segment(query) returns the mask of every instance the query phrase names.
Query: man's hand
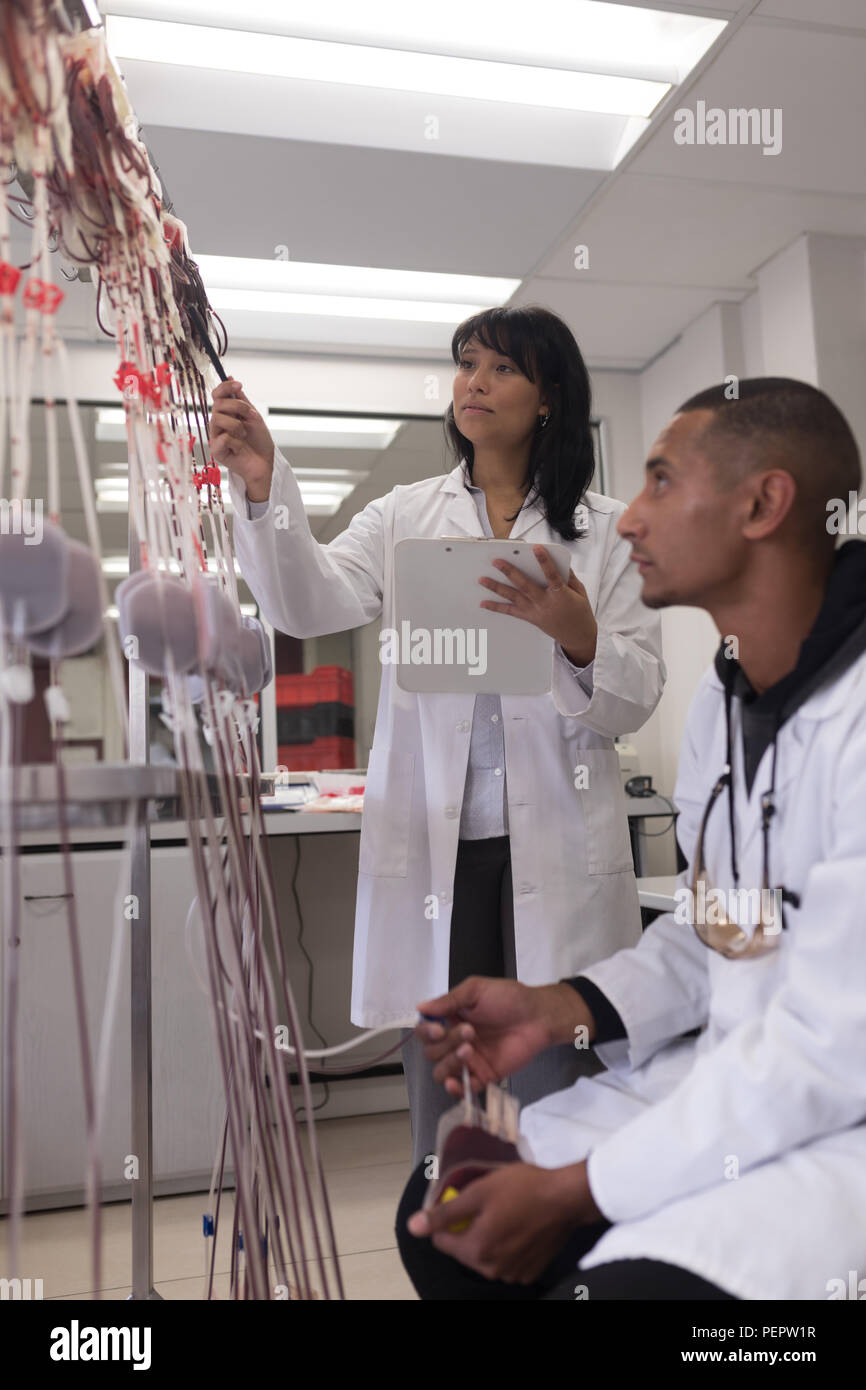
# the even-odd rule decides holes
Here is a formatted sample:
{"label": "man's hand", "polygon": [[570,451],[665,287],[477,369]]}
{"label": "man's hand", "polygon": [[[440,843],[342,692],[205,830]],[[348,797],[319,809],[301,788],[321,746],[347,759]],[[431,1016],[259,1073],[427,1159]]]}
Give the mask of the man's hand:
{"label": "man's hand", "polygon": [[510,583],[506,584],[485,576],[478,581],[508,602],[481,601],[480,606],[532,623],[556,641],[575,665],[581,667],[588,666],[595,657],[598,629],[585,587],[572,571],[564,582],[546,548],[537,544],[533,550],[547,582],[545,586],[538,584],[509,562],[497,559],[491,562]]}
{"label": "man's hand", "polygon": [[[454,1200],[412,1215],[407,1223],[410,1233],[417,1237],[432,1236],[434,1247],[488,1278],[523,1284],[533,1283],[557,1255],[575,1228],[604,1218],[592,1199],[586,1174],[586,1162],[555,1169],[545,1169],[523,1163],[510,1164],[470,1183]],[[467,1220],[469,1228],[454,1235],[449,1228]]]}
{"label": "man's hand", "polygon": [[268,501],[273,471],[274,444],[263,418],[244,394],[241,383],[233,378],[217,386],[213,392],[213,407],[210,423],[210,440],[212,456],[219,463],[223,463],[243,480],[250,502]]}
{"label": "man's hand", "polygon": [[445,1024],[423,1022],[416,1027],[415,1034],[424,1047],[425,1055],[434,1065],[433,1078],[455,1096],[462,1094],[462,1067],[467,1065],[473,1090],[477,1091],[521,1069],[547,1047],[574,1041],[578,1025],[587,1028],[586,1039],[591,1043],[595,1032],[595,1021],[581,996],[567,984],[531,987],[517,981],[471,976],[444,996],[419,1004],[420,1013],[447,1020]]}

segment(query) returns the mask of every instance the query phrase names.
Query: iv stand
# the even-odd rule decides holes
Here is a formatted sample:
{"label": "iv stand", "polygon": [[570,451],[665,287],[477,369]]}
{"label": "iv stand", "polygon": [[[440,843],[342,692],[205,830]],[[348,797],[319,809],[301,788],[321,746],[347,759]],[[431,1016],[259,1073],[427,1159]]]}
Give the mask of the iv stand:
{"label": "iv stand", "polygon": [[[138,1163],[137,1176],[132,1185],[131,1220],[132,1264],[132,1300],[161,1300],[153,1285],[153,1154],[152,1111],[152,997],[150,833],[146,802],[138,801],[130,851],[130,892],[137,901],[137,916],[131,920],[130,962],[131,1096],[131,1151]],[[149,760],[149,676],[136,662],[128,662],[129,737],[129,762],[147,767]],[[130,512],[128,536],[129,575],[140,569],[140,548]]]}
{"label": "iv stand", "polygon": [[[135,804],[135,817],[130,846],[130,891],[137,899],[137,916],[131,919],[130,980],[131,1024],[131,1155],[137,1159],[137,1176],[131,1183],[132,1301],[162,1300],[153,1283],[153,1108],[152,1057],[151,858],[150,803],[180,797],[180,780],[177,767],[149,765],[149,676],[133,661],[128,661],[129,759],[128,763],[69,766],[63,771],[67,806],[98,807],[105,824],[121,824],[129,804]],[[19,806],[33,808],[41,829],[46,826],[46,811],[59,803],[57,768],[51,764],[20,766]],[[129,549],[130,574],[140,567],[139,547],[130,518]],[[250,795],[251,778],[239,776],[241,796]],[[272,792],[274,777],[260,776],[261,791]],[[0,779],[0,797],[9,796],[6,769]]]}

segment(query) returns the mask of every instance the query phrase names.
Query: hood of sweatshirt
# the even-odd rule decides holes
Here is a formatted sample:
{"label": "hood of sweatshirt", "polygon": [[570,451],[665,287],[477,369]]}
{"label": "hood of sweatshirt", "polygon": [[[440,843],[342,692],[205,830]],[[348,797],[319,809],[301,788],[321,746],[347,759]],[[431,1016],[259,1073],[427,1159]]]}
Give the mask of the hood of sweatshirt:
{"label": "hood of sweatshirt", "polygon": [[814,624],[803,642],[795,667],[775,684],[759,694],[754,689],[737,661],[725,655],[725,642],[721,643],[715,658],[715,669],[722,683],[741,702],[746,780],[750,791],[763,754],[786,720],[818,689],[840,677],[866,649],[866,541],[850,540],[837,550],[822,604]]}

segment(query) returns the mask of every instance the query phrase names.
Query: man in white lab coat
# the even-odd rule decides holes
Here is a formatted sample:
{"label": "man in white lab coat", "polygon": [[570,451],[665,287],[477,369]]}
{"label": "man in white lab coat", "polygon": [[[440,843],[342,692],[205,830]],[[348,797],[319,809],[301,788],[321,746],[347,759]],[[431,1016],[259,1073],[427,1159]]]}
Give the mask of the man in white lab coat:
{"label": "man in white lab coat", "polygon": [[719,654],[697,688],[688,716],[675,793],[680,813],[677,836],[690,867],[678,879],[677,909],[653,921],[640,942],[558,984],[540,987],[474,978],[421,1008],[450,1021],[419,1028],[437,1075],[456,1096],[464,1064],[478,1090],[556,1041],[592,1042],[609,1070],[531,1105],[520,1120],[527,1159],[470,1182],[451,1203],[420,1213],[426,1174],[415,1171],[396,1223],[404,1261],[422,1296],[435,1298],[818,1299],[841,1297],[866,1271],[866,543],[855,538],[836,548],[838,521],[862,481],[857,447],[846,421],[823,393],[801,383],[769,378],[741,382],[737,401],[716,387],[688,401],[660,435],[648,458],[646,487],[619,521],[620,532],[631,541],[647,605],[688,604],[710,611],[722,636]]}

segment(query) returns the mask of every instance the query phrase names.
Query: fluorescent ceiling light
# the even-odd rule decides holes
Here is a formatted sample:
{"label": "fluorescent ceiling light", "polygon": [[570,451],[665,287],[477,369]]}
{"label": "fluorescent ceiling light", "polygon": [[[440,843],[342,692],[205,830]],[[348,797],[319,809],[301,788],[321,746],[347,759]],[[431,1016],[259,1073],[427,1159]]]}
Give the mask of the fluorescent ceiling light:
{"label": "fluorescent ceiling light", "polygon": [[97,409],[96,416],[95,436],[98,441],[109,442],[126,441],[125,412],[122,408],[105,408]]}
{"label": "fluorescent ceiling light", "polygon": [[[242,615],[252,617],[257,617],[258,613],[258,606],[254,603],[242,603],[239,605]],[[117,621],[119,618],[119,610],[117,606],[111,605],[105,610],[105,617],[110,620]]]}
{"label": "fluorescent ceiling light", "polygon": [[[127,513],[129,509],[129,500],[128,487],[125,481],[95,479],[96,495],[96,512],[101,513]],[[221,492],[224,510],[228,513],[232,513],[233,507],[227,480],[224,476],[221,486]]]}
{"label": "fluorescent ceiling light", "polygon": [[[393,436],[402,421],[383,418],[360,416],[337,416],[289,413],[276,410],[272,412],[259,406],[259,412],[268,428],[276,428],[286,431],[294,429],[331,435],[368,433],[377,435],[390,430]],[[97,408],[96,417],[97,426],[124,428],[125,414],[123,407]],[[96,480],[97,484],[109,487],[119,482],[126,482],[126,478],[101,477]],[[105,470],[125,470],[129,466],[123,462],[100,465]]]}
{"label": "fluorescent ceiling light", "polygon": [[[96,497],[96,509],[98,513],[128,513],[129,506],[128,478],[117,476],[106,478],[97,477],[94,482]],[[226,511],[233,510],[227,480],[224,475],[221,489],[223,498],[223,504]]]}
{"label": "fluorescent ceiling light", "polygon": [[[342,502],[368,475],[366,471],[354,470],[304,469],[293,469],[305,508],[310,515],[330,515],[338,509]],[[124,478],[96,478],[95,483],[97,497],[96,508],[98,513],[127,513],[129,508],[128,486]],[[113,569],[105,569],[106,573],[128,573],[126,556],[109,557]],[[233,509],[227,478],[224,473],[221,489],[223,505],[227,513],[232,513]]]}
{"label": "fluorescent ceiling light", "polygon": [[576,111],[648,117],[670,88],[670,82],[571,69],[557,60],[552,66],[479,58],[305,38],[108,15],[106,22],[109,49],[115,58],[357,86]]}
{"label": "fluorescent ceiling light", "polygon": [[[310,448],[383,449],[389,446],[401,426],[402,420],[360,416],[333,416],[270,412],[259,405],[259,411],[275,442]],[[97,411],[96,438],[101,440],[125,439],[124,412],[122,408],[104,408]],[[117,492],[128,493],[128,464],[105,464],[102,468],[112,470],[114,476],[98,477],[95,481],[97,496],[109,497]],[[345,476],[360,476],[355,470],[345,471]]]}
{"label": "fluorescent ceiling light", "polygon": [[367,471],[317,468],[297,468],[293,467],[292,471],[296,479],[300,481],[352,481],[353,485],[365,479],[368,475]]}
{"label": "fluorescent ceiling light", "polygon": [[[250,30],[340,42],[531,63],[599,71],[666,77],[674,70],[676,80],[683,80],[682,61],[696,62],[727,24],[721,20],[591,0],[533,0],[532,8],[502,5],[498,0],[437,0],[436,5],[409,5],[403,0],[377,0],[360,6],[356,0],[328,0],[328,5],[312,6],[305,0],[244,0],[243,23]],[[102,11],[218,26],[236,26],[239,12],[236,0],[104,0]]]}
{"label": "fluorescent ceiling light", "polygon": [[213,308],[222,311],[243,311],[375,319],[402,320],[456,324],[480,311],[483,306],[478,304],[440,303],[392,299],[374,299],[355,296],[335,296],[276,293],[263,291],[208,288],[208,297]]}
{"label": "fluorescent ceiling light", "polygon": [[322,415],[318,416],[289,413],[281,413],[276,411],[267,413],[266,420],[270,428],[277,428],[286,432],[294,429],[331,435],[368,433],[377,435],[389,431],[394,434],[400,425],[401,421],[371,417],[332,416]]}
{"label": "fluorescent ceiling light", "polygon": [[[128,556],[123,554],[104,556],[102,560],[102,572],[109,577],[119,577],[126,576],[129,572]],[[161,560],[157,567],[160,571],[166,571],[172,574],[180,574],[180,564],[175,560],[171,560],[167,565]],[[210,557],[208,561],[208,573],[217,573],[217,565],[215,557]],[[236,558],[234,564],[235,575],[241,576],[241,572]]]}
{"label": "fluorescent ceiling light", "polygon": [[440,302],[477,301],[494,304],[508,299],[521,283],[519,279],[347,265],[341,265],[201,254],[194,257],[207,289],[259,290],[276,292]]}
{"label": "fluorescent ceiling light", "polygon": [[273,413],[267,417],[268,428],[277,444],[309,448],[382,450],[389,446],[401,425],[401,421],[363,417],[338,417],[294,415]]}
{"label": "fluorescent ceiling light", "polygon": [[124,555],[108,555],[102,557],[102,570],[105,575],[110,577],[127,575],[129,571],[129,565],[128,556]]}
{"label": "fluorescent ceiling light", "polygon": [[[371,416],[310,416],[267,411],[259,405],[259,412],[276,443],[299,449],[387,449],[400,427],[401,420],[384,420]],[[118,512],[124,510],[128,496],[128,463],[109,463],[100,466],[114,472],[113,477],[101,477],[96,479],[96,493],[102,512]],[[122,406],[106,406],[96,410],[96,438],[102,441],[116,441],[127,438]],[[358,481],[366,475],[351,469],[346,476]],[[121,497],[124,507],[114,505]]]}
{"label": "fluorescent ceiling light", "polygon": [[212,306],[223,313],[244,312],[389,320],[393,321],[456,324],[485,307],[507,302],[521,282],[518,278],[491,277],[221,256],[199,255],[196,260]]}

